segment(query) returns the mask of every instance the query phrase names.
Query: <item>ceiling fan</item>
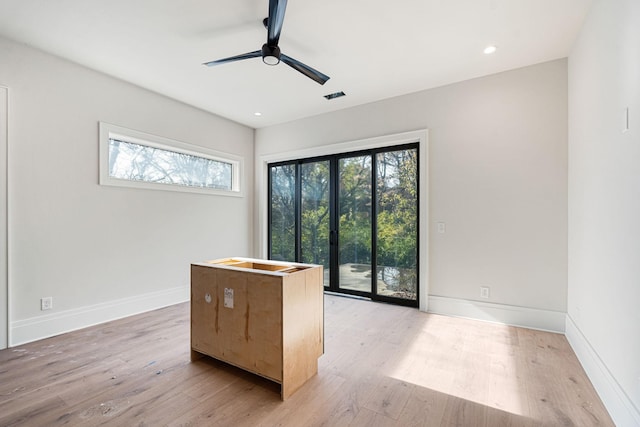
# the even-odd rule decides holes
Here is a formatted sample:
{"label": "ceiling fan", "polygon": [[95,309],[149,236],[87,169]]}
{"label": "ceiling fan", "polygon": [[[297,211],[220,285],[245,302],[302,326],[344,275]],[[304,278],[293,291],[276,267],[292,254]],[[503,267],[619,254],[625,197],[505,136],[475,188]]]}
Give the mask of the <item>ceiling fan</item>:
{"label": "ceiling fan", "polygon": [[330,77],[282,53],[278,45],[280,34],[282,29],[287,2],[287,0],[269,0],[269,16],[264,19],[263,23],[267,29],[267,41],[260,50],[208,62],[202,64],[210,67],[231,62],[259,57],[261,57],[264,63],[270,65],[277,65],[281,61],[301,73],[322,85],[328,81]]}

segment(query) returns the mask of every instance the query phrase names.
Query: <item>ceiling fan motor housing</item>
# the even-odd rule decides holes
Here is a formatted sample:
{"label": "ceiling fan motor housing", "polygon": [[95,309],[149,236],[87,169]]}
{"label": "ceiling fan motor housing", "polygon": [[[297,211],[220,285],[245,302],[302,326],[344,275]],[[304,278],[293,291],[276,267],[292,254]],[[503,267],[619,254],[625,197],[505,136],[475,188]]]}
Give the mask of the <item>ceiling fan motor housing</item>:
{"label": "ceiling fan motor housing", "polygon": [[270,46],[265,43],[262,47],[262,58],[264,63],[270,65],[276,65],[280,62],[281,52],[279,46]]}

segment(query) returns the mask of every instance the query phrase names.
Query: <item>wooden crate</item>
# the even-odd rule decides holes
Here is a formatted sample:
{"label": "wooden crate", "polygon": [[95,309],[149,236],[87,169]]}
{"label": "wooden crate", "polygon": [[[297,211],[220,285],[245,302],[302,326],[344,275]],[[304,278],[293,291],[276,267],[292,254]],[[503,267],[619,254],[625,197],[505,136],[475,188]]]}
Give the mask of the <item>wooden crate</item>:
{"label": "wooden crate", "polygon": [[317,374],[317,360],[323,353],[323,282],[322,266],[259,260],[244,258],[226,258],[191,265],[191,341],[192,359],[207,355],[264,377],[281,384],[281,399],[286,399],[305,383],[308,379]]}

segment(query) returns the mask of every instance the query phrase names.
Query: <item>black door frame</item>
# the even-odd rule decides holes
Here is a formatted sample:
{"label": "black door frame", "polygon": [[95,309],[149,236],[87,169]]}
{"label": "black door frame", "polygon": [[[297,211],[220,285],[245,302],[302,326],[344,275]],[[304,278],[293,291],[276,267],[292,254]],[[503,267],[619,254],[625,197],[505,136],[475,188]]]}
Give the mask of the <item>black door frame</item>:
{"label": "black door frame", "polygon": [[[416,217],[416,299],[405,299],[377,294],[377,216],[375,210],[377,203],[376,181],[377,177],[377,154],[386,152],[412,149],[416,150],[417,160],[421,157],[419,142],[413,142],[342,153],[268,163],[267,168],[268,205],[267,218],[267,244],[268,256],[271,260],[272,250],[271,244],[272,240],[271,220],[272,216],[272,168],[287,165],[295,165],[295,194],[294,198],[295,214],[295,262],[301,262],[301,212],[302,188],[301,166],[306,163],[329,161],[329,210],[330,214],[329,227],[329,249],[330,253],[329,272],[329,287],[325,286],[325,290],[338,293],[358,296],[405,306],[418,307],[420,299],[419,239],[420,233],[420,162],[417,161],[416,182],[418,195]],[[371,225],[371,269],[372,273],[371,292],[366,292],[343,288],[339,288],[339,217],[337,213],[339,193],[339,175],[338,164],[340,159],[360,156],[371,155],[371,186],[372,190],[371,199],[372,218]]]}

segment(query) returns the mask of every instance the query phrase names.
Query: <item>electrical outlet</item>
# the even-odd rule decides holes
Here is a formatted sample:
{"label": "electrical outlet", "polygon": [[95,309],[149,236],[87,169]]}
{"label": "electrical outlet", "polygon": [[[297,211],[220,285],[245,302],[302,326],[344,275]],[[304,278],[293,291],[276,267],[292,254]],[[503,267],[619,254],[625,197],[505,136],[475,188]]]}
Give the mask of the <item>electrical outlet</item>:
{"label": "electrical outlet", "polygon": [[446,224],[443,222],[437,222],[437,229],[438,233],[445,233],[446,231]]}
{"label": "electrical outlet", "polygon": [[481,286],[480,289],[480,297],[488,299],[490,295],[490,288],[486,286]]}
{"label": "electrical outlet", "polygon": [[52,297],[43,297],[45,298],[41,298],[41,311],[53,309],[52,308]]}

